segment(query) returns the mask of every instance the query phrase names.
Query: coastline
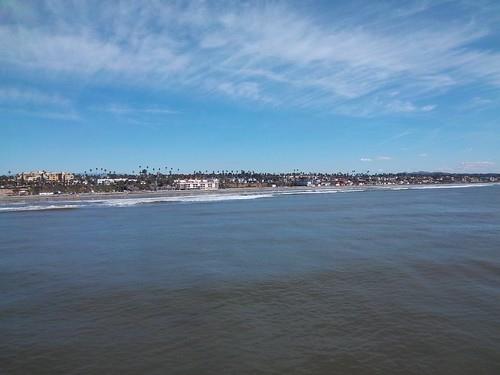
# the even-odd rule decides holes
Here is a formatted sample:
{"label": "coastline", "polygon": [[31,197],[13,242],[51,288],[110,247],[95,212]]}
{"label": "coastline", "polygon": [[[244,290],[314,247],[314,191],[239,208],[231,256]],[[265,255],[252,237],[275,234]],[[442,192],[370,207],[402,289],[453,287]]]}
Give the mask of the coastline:
{"label": "coastline", "polygon": [[251,194],[293,191],[302,190],[329,189],[352,188],[350,187],[278,187],[274,188],[270,187],[256,188],[234,188],[211,190],[170,190],[148,191],[118,192],[94,193],[68,194],[40,195],[10,196],[0,196],[0,203],[28,202],[64,201],[98,200],[105,199],[147,198],[152,197],[178,197],[187,196],[208,195],[231,194],[238,193],[247,194]]}
{"label": "coastline", "polygon": [[93,193],[69,194],[46,195],[44,196],[38,195],[16,196],[0,196],[0,203],[30,203],[51,202],[66,201],[71,202],[100,200],[104,199],[151,198],[199,196],[218,195],[232,195],[236,194],[245,195],[283,193],[347,191],[372,190],[399,190],[418,189],[441,188],[466,187],[475,187],[500,185],[497,181],[489,183],[467,183],[445,184],[424,184],[402,185],[366,185],[344,186],[331,186],[309,187],[300,186],[288,187],[266,187],[244,188],[234,188],[211,190],[173,190],[125,192]]}

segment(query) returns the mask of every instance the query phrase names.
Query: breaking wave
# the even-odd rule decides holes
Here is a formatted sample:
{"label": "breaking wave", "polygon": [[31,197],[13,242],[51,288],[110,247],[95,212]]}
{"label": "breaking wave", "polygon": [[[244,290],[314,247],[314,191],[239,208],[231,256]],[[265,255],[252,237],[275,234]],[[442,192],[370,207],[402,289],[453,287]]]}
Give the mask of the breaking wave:
{"label": "breaking wave", "polygon": [[68,200],[64,201],[53,201],[46,204],[33,204],[29,205],[25,203],[15,202],[0,207],[0,213],[7,212],[40,211],[74,209],[89,207],[129,207],[139,205],[159,203],[200,203],[217,202],[237,200],[250,200],[292,195],[315,194],[323,194],[346,193],[382,190],[390,191],[407,190],[450,189],[491,186],[500,184],[485,184],[477,183],[475,184],[447,185],[405,186],[367,186],[363,188],[332,188],[305,190],[287,191],[277,191],[254,193],[247,193],[239,194],[235,193],[219,194],[208,194],[176,196],[169,196],[122,198],[96,199],[91,199],[81,200],[76,202]]}
{"label": "breaking wave", "polygon": [[84,205],[76,204],[69,204],[65,205],[38,205],[20,206],[16,206],[0,207],[0,212],[14,212],[31,211],[54,210],[72,209],[76,209],[81,207]]}
{"label": "breaking wave", "polygon": [[274,193],[275,196],[280,195],[292,195],[311,194],[327,194],[336,193],[340,191],[338,190],[310,190],[308,191],[303,191],[283,192],[278,192]]}
{"label": "breaking wave", "polygon": [[483,184],[475,183],[477,184],[473,184],[453,185],[436,185],[420,186],[416,186],[409,188],[415,190],[438,189],[450,189],[461,188],[480,187],[491,186],[494,184]]}
{"label": "breaking wave", "polygon": [[235,194],[210,194],[205,195],[180,196],[170,197],[155,197],[121,198],[80,200],[77,204],[69,204],[69,201],[61,201],[57,204],[45,205],[41,204],[35,205],[19,205],[17,202],[9,206],[0,207],[0,212],[44,211],[49,210],[74,209],[88,207],[129,207],[137,205],[170,202],[192,203],[215,202],[237,200],[249,200],[263,198],[273,197],[273,194],[249,194],[245,195]]}
{"label": "breaking wave", "polygon": [[134,198],[111,199],[105,200],[95,200],[90,202],[99,203],[102,205],[116,207],[122,207],[133,206],[142,204],[146,204],[168,202],[197,202],[201,203],[206,202],[214,202],[236,200],[246,200],[263,198],[272,197],[272,194],[255,194],[249,195],[227,194],[220,195],[198,195],[188,196],[166,197],[156,197]]}

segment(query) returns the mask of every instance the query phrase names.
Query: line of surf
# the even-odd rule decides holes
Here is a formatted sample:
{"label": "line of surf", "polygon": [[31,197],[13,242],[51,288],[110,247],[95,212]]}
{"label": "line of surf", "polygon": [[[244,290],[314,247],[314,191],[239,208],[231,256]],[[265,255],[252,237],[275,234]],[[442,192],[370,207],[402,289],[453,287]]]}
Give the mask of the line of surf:
{"label": "line of surf", "polygon": [[5,212],[40,211],[54,210],[75,209],[87,207],[128,207],[146,204],[163,203],[201,203],[218,202],[236,200],[250,200],[292,195],[323,194],[345,193],[356,192],[380,190],[396,191],[401,190],[451,189],[492,186],[500,184],[487,184],[475,183],[473,184],[437,185],[414,186],[416,185],[402,186],[367,186],[363,189],[355,188],[338,188],[290,191],[279,191],[239,194],[235,193],[190,195],[176,196],[120,198],[100,199],[91,199],[81,200],[76,203],[70,200],[55,202],[52,204],[21,205],[17,202],[7,206],[0,207],[0,213]]}
{"label": "line of surf", "polygon": [[69,204],[65,205],[38,205],[20,206],[16,206],[0,207],[0,212],[12,212],[33,211],[57,210],[76,209],[82,207],[82,205],[76,204]]}
{"label": "line of surf", "polygon": [[107,206],[118,207],[125,207],[145,204],[174,202],[189,203],[193,203],[216,202],[236,200],[248,200],[272,197],[272,194],[250,194],[246,195],[238,194],[209,194],[205,195],[194,195],[170,197],[154,197],[132,198],[112,199],[87,201],[91,203]]}
{"label": "line of surf", "polygon": [[45,205],[29,205],[19,206],[18,204],[4,207],[0,207],[0,212],[42,211],[50,210],[71,209],[90,207],[128,207],[146,204],[165,203],[200,203],[217,202],[237,200],[249,200],[273,197],[273,194],[209,194],[205,195],[192,195],[169,197],[112,198],[110,199],[91,199],[78,201],[78,204],[74,204],[70,201],[61,201],[57,204]]}
{"label": "line of surf", "polygon": [[494,185],[492,184],[482,184],[477,183],[473,184],[452,185],[435,185],[417,186],[413,186],[409,188],[415,190],[438,189],[457,189],[464,188],[481,187],[485,187]]}

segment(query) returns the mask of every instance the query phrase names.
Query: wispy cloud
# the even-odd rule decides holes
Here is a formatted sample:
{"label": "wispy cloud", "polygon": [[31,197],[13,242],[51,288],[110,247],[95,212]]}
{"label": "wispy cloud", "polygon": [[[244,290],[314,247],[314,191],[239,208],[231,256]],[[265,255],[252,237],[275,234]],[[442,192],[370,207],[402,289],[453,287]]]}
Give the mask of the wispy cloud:
{"label": "wispy cloud", "polygon": [[80,121],[81,117],[78,113],[71,109],[55,110],[31,109],[30,110],[15,108],[6,108],[4,112],[9,112],[18,114],[24,116],[53,120],[66,121]]}
{"label": "wispy cloud", "polygon": [[5,87],[0,89],[0,100],[1,110],[5,113],[12,113],[24,116],[55,120],[77,121],[81,119],[79,114],[74,109],[70,100],[58,94],[47,92],[25,87]]}
{"label": "wispy cloud", "polygon": [[38,90],[22,88],[12,87],[5,87],[0,89],[0,102],[6,104],[24,104],[47,105],[61,105],[65,106],[71,103],[69,100],[59,95],[55,94],[46,93]]}
{"label": "wispy cloud", "polygon": [[259,84],[255,82],[249,81],[243,82],[217,82],[212,86],[212,89],[233,98],[244,98],[259,101],[272,102],[272,99],[262,94]]}
{"label": "wispy cloud", "polygon": [[429,112],[435,109],[437,107],[434,105],[424,105],[420,107],[409,101],[405,101],[395,100],[387,102],[386,109],[390,112],[406,113],[425,112]]}
{"label": "wispy cloud", "polygon": [[[372,5],[348,17],[328,19],[315,12],[307,14],[288,3],[260,3],[250,4],[227,2],[149,2],[145,5],[134,2],[115,3],[50,1],[31,3],[29,13],[4,6],[5,21],[0,28],[0,64],[3,68],[47,73],[47,78],[78,77],[88,84],[145,85],[196,91],[197,95],[219,95],[252,102],[306,108],[321,108],[352,115],[403,113],[410,114],[432,112],[436,107],[430,100],[437,95],[464,86],[471,85],[500,88],[500,54],[498,50],[480,48],[476,42],[492,33],[487,13],[482,11],[482,5],[467,4],[467,14],[456,21],[448,20],[422,21],[417,16],[432,11],[432,3],[415,2],[413,6],[389,10],[384,5]],[[372,21],[360,26],[367,17]],[[376,22],[390,18],[391,22]],[[470,14],[477,15],[473,22]]]}
{"label": "wispy cloud", "polygon": [[420,108],[420,111],[424,112],[428,112],[433,111],[436,107],[436,105],[425,105]]}
{"label": "wispy cloud", "polygon": [[392,157],[383,155],[382,156],[370,157],[364,157],[360,158],[360,161],[363,162],[383,161],[387,161],[392,160]]}
{"label": "wispy cloud", "polygon": [[382,141],[377,144],[377,146],[381,146],[395,141],[401,138],[411,135],[413,132],[410,130],[406,130],[402,132],[401,132]]}
{"label": "wispy cloud", "polygon": [[166,115],[179,114],[179,112],[175,110],[169,108],[147,107],[139,107],[120,104],[109,104],[109,105],[102,107],[97,108],[97,110],[117,115],[131,115],[135,114],[158,115]]}
{"label": "wispy cloud", "polygon": [[476,110],[481,110],[493,107],[498,106],[499,103],[492,99],[479,96],[475,96],[466,102],[461,108],[461,110],[465,111]]}
{"label": "wispy cloud", "polygon": [[472,170],[481,171],[487,169],[496,165],[494,162],[490,161],[468,161],[466,162],[462,162],[461,164],[464,170]]}

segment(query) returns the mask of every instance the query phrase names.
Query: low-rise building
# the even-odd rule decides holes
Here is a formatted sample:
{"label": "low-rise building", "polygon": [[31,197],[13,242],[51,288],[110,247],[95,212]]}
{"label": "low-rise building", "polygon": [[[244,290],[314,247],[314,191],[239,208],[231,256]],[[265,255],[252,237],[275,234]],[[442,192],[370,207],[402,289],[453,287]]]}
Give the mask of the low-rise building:
{"label": "low-rise building", "polygon": [[41,181],[49,182],[54,183],[68,183],[74,181],[74,174],[66,172],[57,172],[35,171],[30,172],[24,172],[16,176],[16,179],[24,183],[29,183]]}
{"label": "low-rise building", "polygon": [[136,180],[137,179],[121,178],[99,178],[101,179],[97,179],[97,184],[104,185],[111,185],[120,182],[135,182]]}
{"label": "low-rise building", "polygon": [[306,178],[298,178],[293,181],[293,185],[296,186],[301,186],[308,187],[313,186],[315,185],[314,181],[311,180]]}
{"label": "low-rise building", "polygon": [[46,172],[46,177],[49,182],[58,183],[68,183],[74,180],[74,176],[72,173],[62,172]]}
{"label": "low-rise building", "polygon": [[15,193],[13,189],[5,188],[0,188],[0,196],[7,196],[14,195]]}
{"label": "low-rise building", "polygon": [[28,183],[31,182],[41,181],[45,172],[43,171],[33,171],[31,172],[23,172],[17,175],[16,178],[17,181]]}
{"label": "low-rise building", "polygon": [[219,187],[219,183],[218,179],[179,179],[174,181],[174,185],[175,189],[180,190],[217,190]]}

